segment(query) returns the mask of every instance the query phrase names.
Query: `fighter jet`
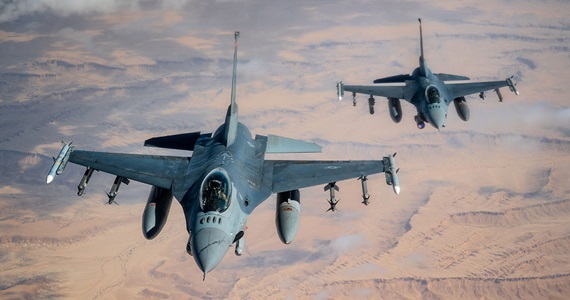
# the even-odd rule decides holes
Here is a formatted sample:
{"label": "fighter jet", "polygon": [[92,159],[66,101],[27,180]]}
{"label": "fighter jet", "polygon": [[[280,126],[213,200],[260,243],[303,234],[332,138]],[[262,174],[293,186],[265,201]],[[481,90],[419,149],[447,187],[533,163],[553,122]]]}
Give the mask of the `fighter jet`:
{"label": "fighter jet", "polygon": [[[193,256],[204,277],[220,263],[231,245],[235,244],[235,255],[242,255],[248,216],[273,193],[277,193],[276,210],[276,227],[280,240],[286,244],[291,244],[298,230],[301,205],[299,189],[383,172],[391,179],[397,176],[395,162],[391,154],[379,160],[323,161],[299,160],[267,160],[264,155],[274,153],[321,153],[321,147],[313,143],[272,135],[257,135],[253,138],[247,127],[238,121],[238,106],[236,102],[236,77],[237,55],[239,31],[235,36],[231,98],[224,122],[212,133],[193,132],[152,138],[145,141],[145,146],[192,151],[192,155],[182,157],[101,152],[76,150],[75,146],[65,143],[48,174],[46,181],[50,183],[56,175],[61,174],[69,162],[87,167],[78,187],[78,195],[82,195],[94,170],[109,173],[116,176],[108,196],[108,203],[114,203],[121,184],[132,180],[148,184],[151,188],[143,214],[142,223],[143,234],[146,239],[154,239],[166,223],[173,197],[177,199],[184,211],[189,238],[185,250]],[[394,184],[394,191],[401,191],[396,180]]]}
{"label": "fighter jet", "polygon": [[342,81],[337,83],[337,97],[341,101],[345,91],[352,92],[353,98],[353,103],[357,103],[355,97],[357,93],[370,95],[369,102],[369,108],[370,114],[374,114],[374,108],[375,100],[373,96],[387,97],[390,116],[395,123],[399,123],[402,118],[400,99],[404,99],[414,105],[418,111],[414,119],[418,128],[424,129],[426,121],[438,130],[446,125],[448,107],[453,102],[458,115],[464,121],[469,121],[470,113],[465,97],[467,95],[479,93],[481,98],[484,98],[484,91],[494,90],[502,103],[503,97],[498,88],[508,86],[510,90],[518,95],[518,91],[512,77],[502,81],[478,82],[463,82],[459,83],[453,81],[468,81],[468,77],[464,76],[440,73],[433,73],[428,67],[424,55],[421,19],[418,19],[420,31],[420,48],[419,67],[415,69],[411,75],[407,74],[398,75],[377,79],[373,81],[376,85],[371,86],[351,85],[345,85]]}

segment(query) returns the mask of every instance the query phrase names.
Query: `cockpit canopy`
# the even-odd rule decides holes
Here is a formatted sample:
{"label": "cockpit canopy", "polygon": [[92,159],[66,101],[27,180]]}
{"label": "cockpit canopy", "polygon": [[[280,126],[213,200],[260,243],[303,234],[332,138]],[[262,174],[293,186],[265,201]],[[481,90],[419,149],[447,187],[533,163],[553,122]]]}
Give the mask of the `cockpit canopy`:
{"label": "cockpit canopy", "polygon": [[434,86],[429,86],[426,90],[426,97],[429,104],[438,103],[440,103],[441,100],[439,90]]}
{"label": "cockpit canopy", "polygon": [[205,212],[213,211],[224,212],[229,207],[231,196],[231,183],[225,171],[221,169],[216,169],[208,174],[202,183],[200,198],[200,203],[201,209]]}

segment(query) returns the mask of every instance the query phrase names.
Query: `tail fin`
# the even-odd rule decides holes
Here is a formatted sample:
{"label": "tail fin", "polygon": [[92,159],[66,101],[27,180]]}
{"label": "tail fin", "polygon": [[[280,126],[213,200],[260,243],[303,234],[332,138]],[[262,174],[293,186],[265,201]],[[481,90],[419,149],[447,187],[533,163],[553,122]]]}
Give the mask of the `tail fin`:
{"label": "tail fin", "polygon": [[231,103],[228,109],[226,116],[225,123],[224,140],[224,144],[228,147],[234,143],[237,134],[238,118],[238,108],[237,104],[235,100],[236,82],[237,56],[238,40],[240,33],[236,30],[235,35],[234,56],[233,63],[232,85],[231,96]]}
{"label": "tail fin", "polygon": [[430,72],[425,61],[424,54],[423,42],[423,38],[422,27],[421,18],[418,18],[419,23],[420,35],[420,50],[419,67],[421,72],[423,76],[428,76],[429,71]]}

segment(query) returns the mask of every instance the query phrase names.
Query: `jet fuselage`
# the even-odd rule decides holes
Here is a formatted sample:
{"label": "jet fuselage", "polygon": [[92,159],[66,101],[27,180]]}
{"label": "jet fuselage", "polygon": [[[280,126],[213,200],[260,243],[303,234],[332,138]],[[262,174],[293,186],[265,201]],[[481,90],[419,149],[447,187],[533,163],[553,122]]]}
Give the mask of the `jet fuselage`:
{"label": "jet fuselage", "polygon": [[[230,245],[239,240],[244,234],[247,218],[256,206],[271,195],[271,190],[262,184],[265,147],[258,141],[254,140],[245,125],[238,123],[237,136],[233,144],[226,148],[221,142],[221,136],[225,125],[221,126],[211,138],[200,140],[196,143],[191,161],[188,167],[189,172],[188,176],[194,179],[186,182],[195,182],[189,188],[180,202],[184,210],[188,230],[190,238],[191,253],[200,268],[205,274],[217,266],[227,252]],[[224,181],[216,179],[221,178],[225,180],[225,190],[221,192],[226,198],[226,205],[207,204],[210,191],[208,186],[211,175],[215,175],[213,181]]]}
{"label": "jet fuselage", "polygon": [[449,105],[453,100],[451,95],[445,84],[438,78],[431,73],[428,68],[427,76],[423,75],[418,67],[413,73],[411,80],[405,82],[406,86],[411,87],[415,87],[416,92],[409,100],[416,108],[418,112],[418,117],[431,124],[434,128],[439,129],[445,126],[445,122],[447,117],[447,113]]}

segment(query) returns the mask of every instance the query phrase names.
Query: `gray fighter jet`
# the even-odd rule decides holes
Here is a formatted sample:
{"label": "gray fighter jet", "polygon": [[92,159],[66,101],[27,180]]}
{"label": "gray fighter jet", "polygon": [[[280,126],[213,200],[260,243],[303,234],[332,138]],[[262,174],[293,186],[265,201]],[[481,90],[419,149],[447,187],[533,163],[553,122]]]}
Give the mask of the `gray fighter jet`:
{"label": "gray fighter jet", "polygon": [[193,256],[204,277],[220,263],[231,245],[235,244],[235,255],[242,255],[247,219],[251,212],[273,193],[277,193],[276,212],[276,224],[278,235],[283,243],[288,244],[292,242],[298,230],[300,213],[300,194],[299,189],[384,172],[388,182],[397,194],[400,190],[394,158],[390,155],[381,160],[323,161],[297,160],[265,160],[265,153],[313,153],[321,151],[321,147],[316,144],[273,135],[252,137],[246,126],[238,121],[238,106],[235,99],[238,31],[236,32],[234,53],[231,100],[224,123],[212,134],[196,132],[151,138],[144,142],[146,146],[192,151],[192,157],[179,157],[99,152],[75,150],[73,145],[65,143],[48,174],[46,181],[50,183],[56,175],[61,174],[69,162],[88,167],[78,186],[78,195],[82,195],[94,170],[117,175],[108,196],[109,204],[114,203],[121,183],[128,184],[129,180],[135,180],[152,186],[143,215],[142,224],[144,238],[153,239],[158,235],[166,222],[173,197],[179,201],[184,211],[189,235],[186,251]]}
{"label": "gray fighter jet", "polygon": [[377,79],[373,81],[376,85],[372,86],[350,85],[344,85],[342,81],[337,83],[337,97],[341,101],[345,91],[352,92],[354,105],[356,105],[356,94],[358,93],[370,95],[369,102],[369,108],[370,114],[374,114],[374,108],[375,100],[373,96],[387,97],[390,116],[395,123],[399,123],[402,118],[400,99],[404,99],[414,105],[418,111],[414,119],[419,129],[424,129],[426,121],[438,130],[445,126],[449,104],[453,102],[459,117],[464,121],[468,121],[470,112],[464,96],[477,93],[484,99],[486,91],[492,90],[496,92],[500,102],[504,99],[498,88],[508,86],[513,93],[519,94],[511,77],[503,81],[479,82],[464,82],[458,83],[453,81],[465,81],[470,79],[466,76],[438,73],[432,73],[427,66],[424,56],[421,19],[418,19],[420,28],[420,45],[421,53],[419,59],[419,67],[415,69],[411,75],[407,74],[398,75]]}

